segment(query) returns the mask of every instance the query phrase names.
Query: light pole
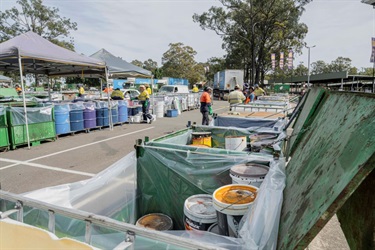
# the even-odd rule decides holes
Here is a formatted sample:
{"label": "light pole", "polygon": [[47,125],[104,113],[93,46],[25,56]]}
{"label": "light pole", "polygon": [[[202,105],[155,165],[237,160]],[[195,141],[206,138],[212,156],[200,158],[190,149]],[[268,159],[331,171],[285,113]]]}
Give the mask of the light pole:
{"label": "light pole", "polygon": [[252,26],[252,62],[251,79],[251,84],[255,85],[255,55],[254,48],[255,50],[254,42],[255,44],[254,31],[255,27],[258,23],[259,22],[255,22]]}
{"label": "light pole", "polygon": [[306,47],[308,50],[308,74],[307,83],[309,89],[310,87],[310,49],[316,47],[316,45],[312,46],[306,46]]}

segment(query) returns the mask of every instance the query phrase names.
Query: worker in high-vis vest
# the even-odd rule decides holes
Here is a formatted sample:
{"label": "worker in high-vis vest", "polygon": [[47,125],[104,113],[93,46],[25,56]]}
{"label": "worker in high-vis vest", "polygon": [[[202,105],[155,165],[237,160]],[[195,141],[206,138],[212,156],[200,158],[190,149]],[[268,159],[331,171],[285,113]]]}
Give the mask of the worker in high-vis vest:
{"label": "worker in high-vis vest", "polygon": [[150,113],[149,112],[150,103],[149,100],[149,94],[144,85],[140,85],[139,90],[140,88],[140,93],[138,97],[139,102],[142,106],[143,119],[143,123],[147,123],[147,117],[149,120],[150,125],[152,123],[154,119]]}
{"label": "worker in high-vis vest", "polygon": [[228,96],[228,101],[230,104],[230,111],[232,106],[243,103],[246,99],[245,95],[243,93],[238,85],[236,85],[234,89],[234,91],[230,92]]}
{"label": "worker in high-vis vest", "polygon": [[198,87],[195,85],[193,85],[192,92],[193,93],[198,93],[199,91]]}
{"label": "worker in high-vis vest", "polygon": [[152,90],[149,85],[150,84],[145,84],[145,87],[149,95],[153,94],[152,93]]}
{"label": "worker in high-vis vest", "polygon": [[122,91],[118,88],[117,88],[112,92],[111,97],[111,99],[114,100],[122,100],[124,99],[124,95]]}

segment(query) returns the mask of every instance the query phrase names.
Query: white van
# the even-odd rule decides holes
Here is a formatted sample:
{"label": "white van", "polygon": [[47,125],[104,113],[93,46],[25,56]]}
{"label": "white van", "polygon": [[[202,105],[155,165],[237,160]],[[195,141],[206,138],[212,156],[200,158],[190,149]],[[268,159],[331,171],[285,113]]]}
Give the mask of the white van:
{"label": "white van", "polygon": [[158,92],[160,93],[164,93],[168,94],[173,93],[184,94],[188,94],[189,92],[188,86],[184,85],[165,85],[161,87]]}

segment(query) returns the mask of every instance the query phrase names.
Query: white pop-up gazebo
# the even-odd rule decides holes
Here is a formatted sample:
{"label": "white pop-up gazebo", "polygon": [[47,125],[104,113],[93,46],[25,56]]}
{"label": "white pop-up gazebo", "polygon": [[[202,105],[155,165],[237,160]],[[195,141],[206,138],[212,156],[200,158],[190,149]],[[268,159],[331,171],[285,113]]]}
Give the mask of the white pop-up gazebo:
{"label": "white pop-up gazebo", "polygon": [[[49,76],[75,76],[94,77],[92,78],[100,77],[108,79],[106,64],[100,60],[82,55],[61,47],[54,44],[33,32],[29,31],[29,32],[22,34],[0,44],[0,71],[9,72],[19,72],[21,80],[22,89],[25,89],[24,78],[24,74],[43,74]],[[25,95],[23,90],[23,101],[25,114],[26,130],[28,141],[28,147],[30,147],[30,141],[29,136],[26,106]]]}

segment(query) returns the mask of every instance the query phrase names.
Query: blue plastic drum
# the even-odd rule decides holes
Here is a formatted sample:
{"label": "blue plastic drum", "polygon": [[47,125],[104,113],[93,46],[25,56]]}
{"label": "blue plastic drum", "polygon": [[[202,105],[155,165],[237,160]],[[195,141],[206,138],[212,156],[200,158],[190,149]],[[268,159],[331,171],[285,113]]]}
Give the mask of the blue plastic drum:
{"label": "blue plastic drum", "polygon": [[79,131],[84,130],[84,120],[83,113],[84,107],[82,103],[74,103],[70,104],[70,125],[71,131]]}
{"label": "blue plastic drum", "polygon": [[118,123],[118,107],[116,106],[111,109],[112,118],[112,122],[113,124]]}
{"label": "blue plastic drum", "polygon": [[118,122],[127,122],[128,120],[128,112],[127,101],[119,101],[118,104]]}
{"label": "blue plastic drum", "polygon": [[103,109],[103,126],[109,126],[109,111],[108,107],[104,108]]}
{"label": "blue plastic drum", "polygon": [[96,108],[96,122],[97,126],[104,126],[104,109],[102,108]]}
{"label": "blue plastic drum", "polygon": [[58,105],[54,105],[55,124],[56,134],[65,134],[70,132],[70,117],[69,113],[70,107],[69,109],[69,104],[60,104]]}
{"label": "blue plastic drum", "polygon": [[108,102],[100,101],[101,102],[96,102],[96,125],[101,127],[105,126],[109,126],[108,108]]}
{"label": "blue plastic drum", "polygon": [[93,103],[87,102],[89,103],[84,103],[85,108],[83,112],[84,122],[84,128],[87,129],[96,127],[96,123],[97,123],[96,119],[96,115],[95,104]]}

